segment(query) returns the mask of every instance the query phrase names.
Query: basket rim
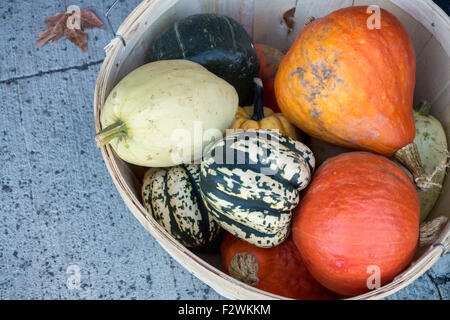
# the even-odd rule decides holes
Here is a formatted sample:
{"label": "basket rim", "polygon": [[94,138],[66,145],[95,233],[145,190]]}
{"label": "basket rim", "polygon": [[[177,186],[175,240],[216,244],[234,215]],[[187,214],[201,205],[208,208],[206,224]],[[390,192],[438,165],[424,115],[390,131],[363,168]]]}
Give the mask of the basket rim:
{"label": "basket rim", "polygon": [[[233,278],[204,260],[179,243],[148,214],[144,207],[132,192],[124,178],[121,174],[118,166],[122,160],[115,156],[111,147],[108,145],[101,148],[102,156],[109,173],[118,191],[128,208],[142,225],[172,257],[186,269],[221,295],[227,298],[260,299],[291,299],[267,292],[248,285]],[[161,5],[158,14],[152,14],[152,19],[156,20],[180,0],[144,0],[132,11],[119,27],[117,33],[126,40],[127,46],[123,47],[121,39],[115,37],[105,48],[106,55],[98,74],[94,94],[94,117],[96,133],[101,130],[100,116],[102,105],[102,97],[106,98],[104,81],[115,65],[120,63],[120,58],[126,57],[127,52],[136,45],[136,38],[133,42],[133,36],[139,28],[144,27],[141,23],[157,5]],[[426,272],[449,248],[450,236],[450,222],[448,222],[438,239],[411,265],[388,284],[364,294],[346,298],[350,300],[361,299],[380,299],[390,295],[404,288]],[[432,12],[439,22],[434,26],[425,26],[438,40],[442,45],[448,56],[450,56],[450,44],[442,43],[436,32],[445,32],[450,35],[450,18],[434,3],[430,0],[423,0],[415,4],[417,10],[410,14],[417,20],[422,17],[427,10]],[[401,8],[406,3],[410,4],[410,0],[389,0]]]}

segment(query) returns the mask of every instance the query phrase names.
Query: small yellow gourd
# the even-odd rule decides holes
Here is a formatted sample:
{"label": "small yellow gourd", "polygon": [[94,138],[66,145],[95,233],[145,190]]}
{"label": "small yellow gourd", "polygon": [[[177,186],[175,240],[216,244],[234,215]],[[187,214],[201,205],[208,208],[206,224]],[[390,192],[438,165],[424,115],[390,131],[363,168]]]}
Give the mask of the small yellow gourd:
{"label": "small yellow gourd", "polygon": [[234,121],[230,129],[234,132],[237,131],[247,130],[264,129],[277,130],[281,133],[289,136],[299,141],[300,141],[300,135],[298,129],[285,118],[282,113],[276,113],[271,109],[263,106],[263,86],[260,78],[254,78],[255,92],[254,105],[252,106],[239,107]]}

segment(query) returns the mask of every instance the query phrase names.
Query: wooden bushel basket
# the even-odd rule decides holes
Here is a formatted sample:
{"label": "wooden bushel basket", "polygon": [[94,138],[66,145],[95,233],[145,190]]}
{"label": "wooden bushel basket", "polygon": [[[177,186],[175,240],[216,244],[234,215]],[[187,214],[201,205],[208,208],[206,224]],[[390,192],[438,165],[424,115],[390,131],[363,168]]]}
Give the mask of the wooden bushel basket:
{"label": "wooden bushel basket", "polygon": [[[417,62],[415,104],[422,100],[428,100],[432,106],[431,113],[441,121],[446,131],[448,142],[450,138],[450,18],[430,0],[306,0],[300,1],[290,0],[146,0],[141,3],[125,20],[117,31],[118,37],[114,38],[106,48],[106,57],[97,78],[94,102],[95,123],[97,131],[101,130],[100,117],[102,107],[111,89],[127,74],[144,63],[144,55],[153,38],[171,23],[193,14],[210,12],[228,15],[241,23],[253,38],[255,42],[264,43],[285,51],[289,48],[309,17],[321,17],[339,8],[355,5],[377,5],[393,13],[402,23],[410,35],[416,52]],[[144,227],[172,257],[188,270],[223,296],[234,299],[287,299],[282,297],[257,289],[236,280],[220,271],[220,262],[219,255],[197,255],[180,244],[160,226],[144,208],[140,201],[140,191],[143,169],[127,164],[117,157],[110,146],[102,147],[102,155],[113,180],[126,205]],[[381,299],[405,287],[426,272],[449,248],[450,236],[450,223],[447,223],[437,240],[430,246],[419,249],[412,264],[390,283],[380,288],[351,299]],[[427,220],[442,216],[450,217],[450,176],[447,174],[442,195]],[[286,23],[285,11],[296,8],[294,17]]]}

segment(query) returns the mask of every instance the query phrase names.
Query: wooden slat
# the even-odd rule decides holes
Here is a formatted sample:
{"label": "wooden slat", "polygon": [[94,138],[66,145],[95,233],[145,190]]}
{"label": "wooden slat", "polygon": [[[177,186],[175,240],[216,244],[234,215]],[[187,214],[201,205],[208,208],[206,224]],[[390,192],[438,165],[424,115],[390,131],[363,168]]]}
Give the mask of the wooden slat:
{"label": "wooden slat", "polygon": [[254,4],[256,0],[198,0],[198,2],[202,13],[214,13],[226,15],[234,19],[240,23],[245,28],[247,32],[251,35],[253,34],[253,18]]}
{"label": "wooden slat", "polygon": [[295,0],[276,1],[272,0],[256,0],[255,2],[253,26],[253,37],[255,42],[269,45],[285,52],[290,46],[288,42],[288,28],[283,20],[283,16],[286,11],[292,8],[295,8],[296,2]]}
{"label": "wooden slat", "polygon": [[424,46],[430,39],[432,35],[426,28],[407,12],[396,5],[392,1],[388,0],[355,0],[354,3],[355,6],[362,5],[377,5],[393,14],[403,25],[410,36],[416,53],[416,55],[420,54]]}
{"label": "wooden slat", "polygon": [[298,34],[303,28],[307,19],[312,16],[316,18],[324,16],[340,8],[352,6],[353,0],[338,0],[332,1],[328,0],[302,1],[298,0],[297,2],[295,14],[295,23],[294,28],[289,37],[288,41],[290,45],[294,42]]}
{"label": "wooden slat", "polygon": [[420,56],[423,50],[427,44],[431,39],[433,36],[421,23],[417,23],[415,28],[412,31],[410,35],[416,55],[416,57]]}
{"label": "wooden slat", "polygon": [[442,45],[449,56],[450,56],[450,41],[448,41],[450,33],[450,19],[446,13],[430,0],[410,1],[412,0],[390,0],[405,9],[408,13],[418,21],[420,21],[436,38]]}
{"label": "wooden slat", "polygon": [[450,142],[450,113],[448,112],[450,109],[450,83],[447,83],[446,87],[442,88],[442,93],[436,97],[432,102],[431,100],[432,108],[431,113],[437,116],[445,125],[446,131],[448,135],[448,139]]}
{"label": "wooden slat", "polygon": [[438,103],[441,109],[447,107],[449,102],[448,96],[443,95],[450,82],[450,61],[441,44],[433,37],[427,44],[420,55],[417,59],[416,81],[415,94],[414,100],[416,104],[422,100],[426,100],[433,104]]}
{"label": "wooden slat", "polygon": [[[388,0],[354,0],[354,6],[367,5],[377,5],[382,8],[387,10],[398,18],[405,28],[410,34],[416,28],[417,22],[413,17],[397,6]],[[382,20],[382,15],[381,18]]]}

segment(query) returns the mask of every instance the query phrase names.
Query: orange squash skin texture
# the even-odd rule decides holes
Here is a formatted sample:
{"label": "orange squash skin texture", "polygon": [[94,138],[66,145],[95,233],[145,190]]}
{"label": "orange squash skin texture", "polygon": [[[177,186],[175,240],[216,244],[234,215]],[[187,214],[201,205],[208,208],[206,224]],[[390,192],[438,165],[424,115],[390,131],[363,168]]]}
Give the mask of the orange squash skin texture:
{"label": "orange squash skin texture", "polygon": [[260,248],[226,233],[221,244],[222,266],[225,273],[229,274],[228,266],[235,255],[239,253],[249,253],[254,256],[259,266],[257,275],[259,280],[257,284],[253,286],[262,290],[293,299],[313,300],[326,299],[336,299],[338,296],[321,285],[313,278],[306,268],[291,237],[281,244],[272,248]]}
{"label": "orange squash skin texture", "polygon": [[292,231],[294,241],[308,269],[316,280],[331,290],[344,295],[357,295],[369,291],[367,282],[372,273],[368,272],[368,266],[378,266],[380,270],[380,284],[383,285],[389,282],[403,270],[411,261],[415,253],[418,238],[420,205],[417,193],[412,182],[399,166],[382,156],[364,152],[350,152],[331,158],[323,163],[316,172],[312,181],[294,215]]}
{"label": "orange squash skin texture", "polygon": [[386,10],[381,9],[381,29],[368,30],[367,21],[371,14],[366,14],[367,6],[340,9],[307,25],[298,36],[292,47],[282,60],[275,79],[275,91],[279,107],[288,120],[310,135],[318,139],[347,147],[374,152],[390,157],[399,149],[412,142],[415,136],[415,128],[412,107],[415,82],[415,53],[409,36],[399,21]]}

